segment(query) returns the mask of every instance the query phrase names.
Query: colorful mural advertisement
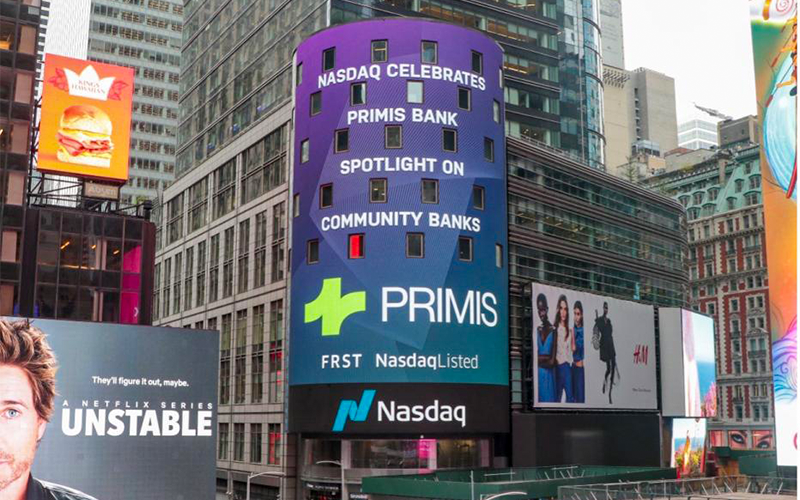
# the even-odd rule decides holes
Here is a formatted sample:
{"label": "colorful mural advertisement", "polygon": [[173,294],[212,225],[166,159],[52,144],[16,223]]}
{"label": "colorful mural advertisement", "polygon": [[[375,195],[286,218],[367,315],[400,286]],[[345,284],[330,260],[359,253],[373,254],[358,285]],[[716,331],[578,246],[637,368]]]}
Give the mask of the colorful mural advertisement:
{"label": "colorful mural advertisement", "polygon": [[678,477],[696,477],[704,475],[705,459],[706,418],[674,418],[672,432],[672,440],[671,467],[678,468]]}
{"label": "colorful mural advertisement", "polygon": [[776,423],[775,442],[779,465],[797,465],[797,346],[796,335],[797,271],[797,150],[796,145],[797,123],[797,70],[796,63],[797,41],[797,0],[750,0],[751,23],[759,118],[762,132],[761,143],[761,165],[769,278],[770,326],[773,344],[772,349]]}

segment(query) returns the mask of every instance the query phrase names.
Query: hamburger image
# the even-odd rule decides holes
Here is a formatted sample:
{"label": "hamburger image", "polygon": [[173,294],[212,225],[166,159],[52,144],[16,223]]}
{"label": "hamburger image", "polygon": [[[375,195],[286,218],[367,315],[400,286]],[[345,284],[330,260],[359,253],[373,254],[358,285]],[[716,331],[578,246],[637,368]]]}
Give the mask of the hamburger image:
{"label": "hamburger image", "polygon": [[113,144],[111,140],[112,123],[108,115],[103,111],[91,105],[74,105],[65,109],[60,120],[60,126],[57,136],[59,147],[57,153],[57,159],[61,162],[101,167],[110,167],[110,161],[112,156]]}

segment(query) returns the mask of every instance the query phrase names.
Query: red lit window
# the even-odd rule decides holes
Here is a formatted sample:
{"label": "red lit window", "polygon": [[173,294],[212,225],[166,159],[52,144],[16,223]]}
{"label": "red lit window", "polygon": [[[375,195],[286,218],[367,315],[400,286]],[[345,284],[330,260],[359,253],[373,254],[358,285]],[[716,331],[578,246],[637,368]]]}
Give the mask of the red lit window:
{"label": "red lit window", "polygon": [[364,257],[364,234],[349,234],[348,249],[348,254],[350,259],[358,259]]}

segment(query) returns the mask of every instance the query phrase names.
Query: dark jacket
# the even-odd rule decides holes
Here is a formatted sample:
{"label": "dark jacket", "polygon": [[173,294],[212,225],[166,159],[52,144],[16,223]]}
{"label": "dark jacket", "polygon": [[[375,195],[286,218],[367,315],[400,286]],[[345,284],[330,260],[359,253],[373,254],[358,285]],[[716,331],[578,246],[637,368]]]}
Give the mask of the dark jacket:
{"label": "dark jacket", "polygon": [[73,489],[53,483],[37,480],[31,475],[28,482],[25,500],[96,500],[95,498]]}

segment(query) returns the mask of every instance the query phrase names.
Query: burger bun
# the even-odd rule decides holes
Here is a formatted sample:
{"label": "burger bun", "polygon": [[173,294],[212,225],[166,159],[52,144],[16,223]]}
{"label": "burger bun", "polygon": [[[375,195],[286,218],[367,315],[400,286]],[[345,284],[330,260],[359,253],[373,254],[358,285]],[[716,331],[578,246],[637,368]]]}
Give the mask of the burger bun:
{"label": "burger bun", "polygon": [[96,107],[88,105],[74,105],[65,109],[60,120],[60,127],[63,129],[69,129],[83,131],[101,135],[110,136],[112,132],[112,122],[108,115],[103,111]]}

